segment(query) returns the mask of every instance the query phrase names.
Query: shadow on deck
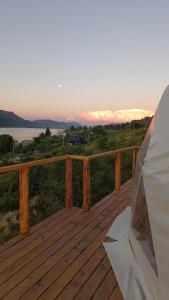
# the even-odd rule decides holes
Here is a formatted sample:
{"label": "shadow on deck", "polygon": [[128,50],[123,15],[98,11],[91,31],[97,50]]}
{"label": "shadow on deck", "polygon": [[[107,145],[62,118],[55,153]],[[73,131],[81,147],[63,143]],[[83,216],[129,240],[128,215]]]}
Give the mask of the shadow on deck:
{"label": "shadow on deck", "polygon": [[0,247],[0,299],[40,299],[49,300],[54,299],[65,300],[76,299],[123,300],[120,290],[105,251],[101,242],[108,240],[105,235],[114,219],[131,201],[131,181],[129,181],[121,187],[121,191],[117,194],[113,192],[91,208],[90,212],[84,212],[80,209],[74,207],[69,209],[64,209],[42,222],[32,227],[29,234],[25,235],[20,235],[6,243]]}

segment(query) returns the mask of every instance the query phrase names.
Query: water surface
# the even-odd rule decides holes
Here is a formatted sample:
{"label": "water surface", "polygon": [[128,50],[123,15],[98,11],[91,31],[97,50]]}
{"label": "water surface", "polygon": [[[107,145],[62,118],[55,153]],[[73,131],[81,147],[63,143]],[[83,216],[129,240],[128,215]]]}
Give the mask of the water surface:
{"label": "water surface", "polygon": [[[45,132],[46,129],[42,128],[0,128],[0,135],[4,134],[8,134],[12,136],[13,136],[13,138],[19,142],[20,142],[24,140],[31,140],[35,137],[39,136],[40,133]],[[64,130],[62,129],[50,129],[52,135],[57,135],[61,133],[63,133]]]}

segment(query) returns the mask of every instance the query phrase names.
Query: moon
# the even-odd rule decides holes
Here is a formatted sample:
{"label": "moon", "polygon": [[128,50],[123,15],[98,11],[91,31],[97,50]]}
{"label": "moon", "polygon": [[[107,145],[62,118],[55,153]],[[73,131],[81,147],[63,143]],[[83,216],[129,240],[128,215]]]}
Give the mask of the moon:
{"label": "moon", "polygon": [[62,85],[60,84],[57,86],[60,88],[62,88]]}

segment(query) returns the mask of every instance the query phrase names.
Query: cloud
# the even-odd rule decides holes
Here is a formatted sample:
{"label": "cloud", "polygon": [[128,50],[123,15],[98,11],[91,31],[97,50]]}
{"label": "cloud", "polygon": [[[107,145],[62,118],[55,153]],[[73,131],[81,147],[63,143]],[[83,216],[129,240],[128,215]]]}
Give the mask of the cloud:
{"label": "cloud", "polygon": [[148,111],[150,110],[131,108],[133,109],[128,109],[112,111],[107,110],[103,111],[102,111],[82,112],[75,116],[74,117],[73,119],[78,121],[81,122],[93,124],[100,124],[117,123],[121,123],[130,121],[134,120],[138,120],[148,116],[151,116],[155,113],[152,111]]}

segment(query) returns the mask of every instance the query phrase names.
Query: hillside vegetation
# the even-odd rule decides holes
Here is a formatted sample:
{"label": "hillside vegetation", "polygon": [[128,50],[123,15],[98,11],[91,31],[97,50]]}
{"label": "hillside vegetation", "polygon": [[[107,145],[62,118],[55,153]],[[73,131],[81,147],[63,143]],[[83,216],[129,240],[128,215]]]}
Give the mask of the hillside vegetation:
{"label": "hillside vegetation", "polygon": [[[147,125],[138,125],[136,126],[127,126],[122,129],[120,127],[116,128],[99,126],[88,129],[87,127],[75,129],[73,126],[67,131],[65,136],[55,136],[51,137],[50,133],[34,138],[34,141],[28,145],[17,144],[13,150],[3,153],[1,146],[1,166],[9,164],[15,163],[16,158],[21,162],[31,161],[31,160],[63,155],[68,154],[89,155],[98,153],[141,144],[147,130]],[[59,162],[53,164],[32,168],[29,175],[30,180],[29,184],[30,190],[29,197],[31,226],[36,223],[64,207],[65,179],[65,162]],[[18,232],[19,204],[19,175],[17,171],[0,175],[0,240],[2,242]],[[91,162],[91,204],[95,203],[114,190],[114,157],[106,157]],[[82,207],[82,163],[76,160],[73,164],[73,176],[74,206]],[[126,153],[122,155],[122,182],[128,180],[131,176],[131,153]],[[79,145],[68,145],[69,136],[84,136],[86,143]],[[1,135],[0,137],[0,146],[1,144]]]}

